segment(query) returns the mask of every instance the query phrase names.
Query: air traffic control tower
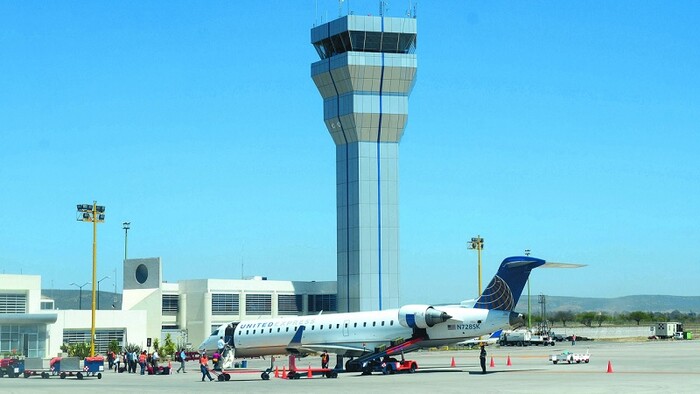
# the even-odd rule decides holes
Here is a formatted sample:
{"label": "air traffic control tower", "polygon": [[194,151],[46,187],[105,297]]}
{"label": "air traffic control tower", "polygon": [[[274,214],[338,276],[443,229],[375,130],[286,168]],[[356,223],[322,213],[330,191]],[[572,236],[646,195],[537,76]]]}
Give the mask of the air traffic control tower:
{"label": "air traffic control tower", "polygon": [[399,308],[399,201],[398,148],[408,118],[408,97],[414,85],[417,65],[415,52],[417,32],[415,18],[349,15],[311,29],[311,40],[321,59],[311,65],[311,75],[324,101],[324,122],[336,146],[337,230],[337,311],[344,312]]}

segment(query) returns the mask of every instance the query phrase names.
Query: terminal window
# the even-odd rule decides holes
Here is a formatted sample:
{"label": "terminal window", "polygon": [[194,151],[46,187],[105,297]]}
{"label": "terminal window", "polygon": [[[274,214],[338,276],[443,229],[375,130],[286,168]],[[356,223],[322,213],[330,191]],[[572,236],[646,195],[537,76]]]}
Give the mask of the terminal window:
{"label": "terminal window", "polygon": [[303,310],[302,299],[302,295],[288,294],[278,294],[278,310],[280,315],[296,315],[300,314]]}
{"label": "terminal window", "polygon": [[271,314],[271,294],[246,294],[246,314],[251,315],[262,315]]}
{"label": "terminal window", "polygon": [[[95,353],[106,354],[110,342],[116,340],[120,345],[124,345],[125,330],[121,329],[99,329],[95,331]],[[91,332],[90,330],[71,329],[63,329],[63,343],[68,344],[85,343],[89,344]]]}
{"label": "terminal window", "polygon": [[26,313],[26,294],[0,294],[0,313],[8,314],[13,313]]}
{"label": "terminal window", "polygon": [[239,314],[239,294],[212,294],[212,315],[222,315]]}
{"label": "terminal window", "polygon": [[333,312],[337,311],[336,296],[335,294],[319,294],[315,295],[308,295],[308,312],[319,312],[323,311],[328,312]]}
{"label": "terminal window", "polygon": [[179,307],[179,296],[176,294],[162,294],[162,313],[165,315],[174,315],[178,313]]}
{"label": "terminal window", "polygon": [[45,357],[45,348],[47,335],[45,327],[34,324],[23,324],[19,325],[11,324],[0,324],[0,354],[8,355],[12,354],[29,357]]}

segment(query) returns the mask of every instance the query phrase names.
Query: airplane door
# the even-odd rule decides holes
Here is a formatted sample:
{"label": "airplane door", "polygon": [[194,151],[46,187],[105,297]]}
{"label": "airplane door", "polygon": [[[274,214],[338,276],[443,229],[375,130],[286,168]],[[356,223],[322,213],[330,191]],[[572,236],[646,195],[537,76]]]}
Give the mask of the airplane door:
{"label": "airplane door", "polygon": [[349,328],[350,322],[349,320],[345,320],[343,326],[343,336],[349,336]]}
{"label": "airplane door", "polygon": [[224,338],[225,342],[229,344],[230,345],[234,345],[234,332],[236,328],[239,323],[235,322],[230,324],[225,328]]}

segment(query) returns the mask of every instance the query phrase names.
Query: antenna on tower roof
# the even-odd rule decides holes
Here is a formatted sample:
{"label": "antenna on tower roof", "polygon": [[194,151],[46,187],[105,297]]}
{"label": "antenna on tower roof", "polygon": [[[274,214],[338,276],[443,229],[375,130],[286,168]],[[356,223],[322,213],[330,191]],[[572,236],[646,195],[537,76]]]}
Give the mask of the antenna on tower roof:
{"label": "antenna on tower roof", "polygon": [[416,19],[416,14],[417,0],[415,3],[411,0],[408,0],[408,8],[406,14],[407,17]]}
{"label": "antenna on tower roof", "polygon": [[384,0],[380,0],[379,5],[379,13],[381,17],[384,17],[385,15],[386,10],[388,10],[388,2]]}

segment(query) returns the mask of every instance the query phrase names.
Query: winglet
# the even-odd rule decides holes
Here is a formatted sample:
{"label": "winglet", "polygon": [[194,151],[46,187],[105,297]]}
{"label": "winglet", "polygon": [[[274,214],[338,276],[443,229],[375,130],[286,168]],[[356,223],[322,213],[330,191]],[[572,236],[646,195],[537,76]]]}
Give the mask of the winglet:
{"label": "winglet", "polygon": [[304,329],[305,331],[305,326],[301,325],[296,332],[292,339],[288,345],[288,348],[294,348],[300,346],[303,333]]}

